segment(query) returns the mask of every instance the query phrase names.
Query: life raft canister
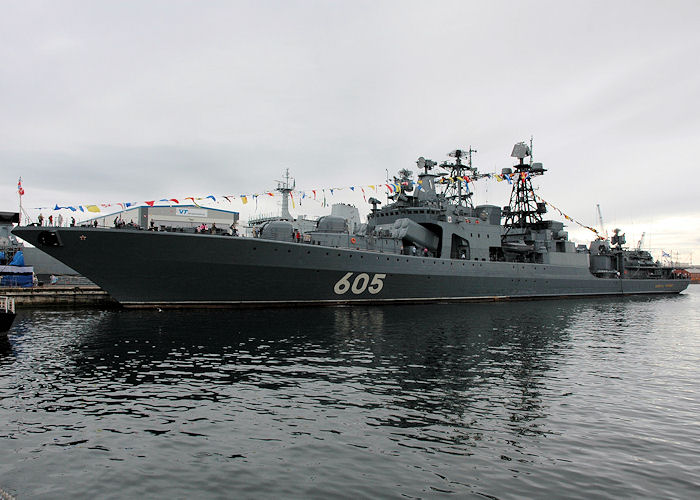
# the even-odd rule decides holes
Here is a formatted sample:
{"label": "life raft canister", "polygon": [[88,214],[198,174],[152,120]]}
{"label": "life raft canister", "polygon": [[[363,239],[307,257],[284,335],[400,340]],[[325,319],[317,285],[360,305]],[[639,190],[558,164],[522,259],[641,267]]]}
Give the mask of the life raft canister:
{"label": "life raft canister", "polygon": [[354,237],[353,236],[350,240],[351,243],[354,244],[356,243],[356,238]]}

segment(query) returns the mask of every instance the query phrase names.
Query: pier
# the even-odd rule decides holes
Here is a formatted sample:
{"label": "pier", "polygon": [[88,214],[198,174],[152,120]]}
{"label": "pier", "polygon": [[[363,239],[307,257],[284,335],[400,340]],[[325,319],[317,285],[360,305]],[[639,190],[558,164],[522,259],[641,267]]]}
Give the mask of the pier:
{"label": "pier", "polygon": [[120,305],[98,286],[92,285],[71,286],[61,285],[46,285],[41,287],[26,288],[4,287],[0,289],[0,295],[14,298],[15,304],[18,308],[55,306],[62,307],[116,307]]}

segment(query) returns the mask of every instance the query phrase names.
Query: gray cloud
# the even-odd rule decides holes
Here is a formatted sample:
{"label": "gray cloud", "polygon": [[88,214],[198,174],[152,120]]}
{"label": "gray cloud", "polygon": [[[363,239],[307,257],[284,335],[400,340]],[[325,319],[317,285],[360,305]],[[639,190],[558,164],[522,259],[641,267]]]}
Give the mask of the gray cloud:
{"label": "gray cloud", "polygon": [[30,193],[61,194],[70,200],[146,199],[189,191],[231,193],[268,189],[287,166],[305,187],[369,183],[412,163],[420,154],[439,160],[454,147],[476,146],[476,163],[486,172],[508,166],[511,143],[535,136],[535,155],[551,171],[540,181],[542,195],[574,214],[592,214],[595,203],[601,203],[611,215],[632,212],[638,217],[694,213],[695,184],[690,171],[699,130],[700,102],[695,96],[700,80],[696,54],[700,44],[696,23],[700,9],[696,2],[531,2],[381,2],[346,1],[192,2],[185,1],[4,3],[0,9],[0,159],[7,182],[0,193],[12,200],[15,177],[24,176],[30,205],[50,204],[55,199],[31,199]]}

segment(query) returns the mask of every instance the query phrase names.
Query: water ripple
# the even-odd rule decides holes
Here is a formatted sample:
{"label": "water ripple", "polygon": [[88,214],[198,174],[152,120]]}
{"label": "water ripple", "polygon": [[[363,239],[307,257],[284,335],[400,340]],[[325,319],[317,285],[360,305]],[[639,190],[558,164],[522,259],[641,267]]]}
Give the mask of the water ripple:
{"label": "water ripple", "polygon": [[243,497],[328,498],[446,496],[500,498],[555,496],[571,498],[652,497],[689,498],[700,486],[695,464],[700,446],[697,358],[700,353],[700,290],[692,289],[679,297],[513,303],[253,311],[21,311],[7,340],[0,347],[0,487],[22,498],[89,497],[122,498],[139,496],[224,498]]}

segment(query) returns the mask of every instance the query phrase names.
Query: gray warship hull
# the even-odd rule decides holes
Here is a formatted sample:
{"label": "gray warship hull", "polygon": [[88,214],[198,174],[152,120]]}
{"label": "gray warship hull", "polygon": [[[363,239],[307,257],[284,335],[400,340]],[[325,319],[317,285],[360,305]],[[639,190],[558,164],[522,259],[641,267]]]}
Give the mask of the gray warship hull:
{"label": "gray warship hull", "polygon": [[407,303],[445,301],[475,301],[642,294],[670,294],[682,292],[688,285],[688,280],[603,278],[592,275],[587,267],[519,262],[476,261],[409,255],[291,242],[229,236],[78,227],[52,229],[50,242],[40,239],[48,230],[40,227],[18,227],[13,232],[91,280],[126,307],[216,307]]}

